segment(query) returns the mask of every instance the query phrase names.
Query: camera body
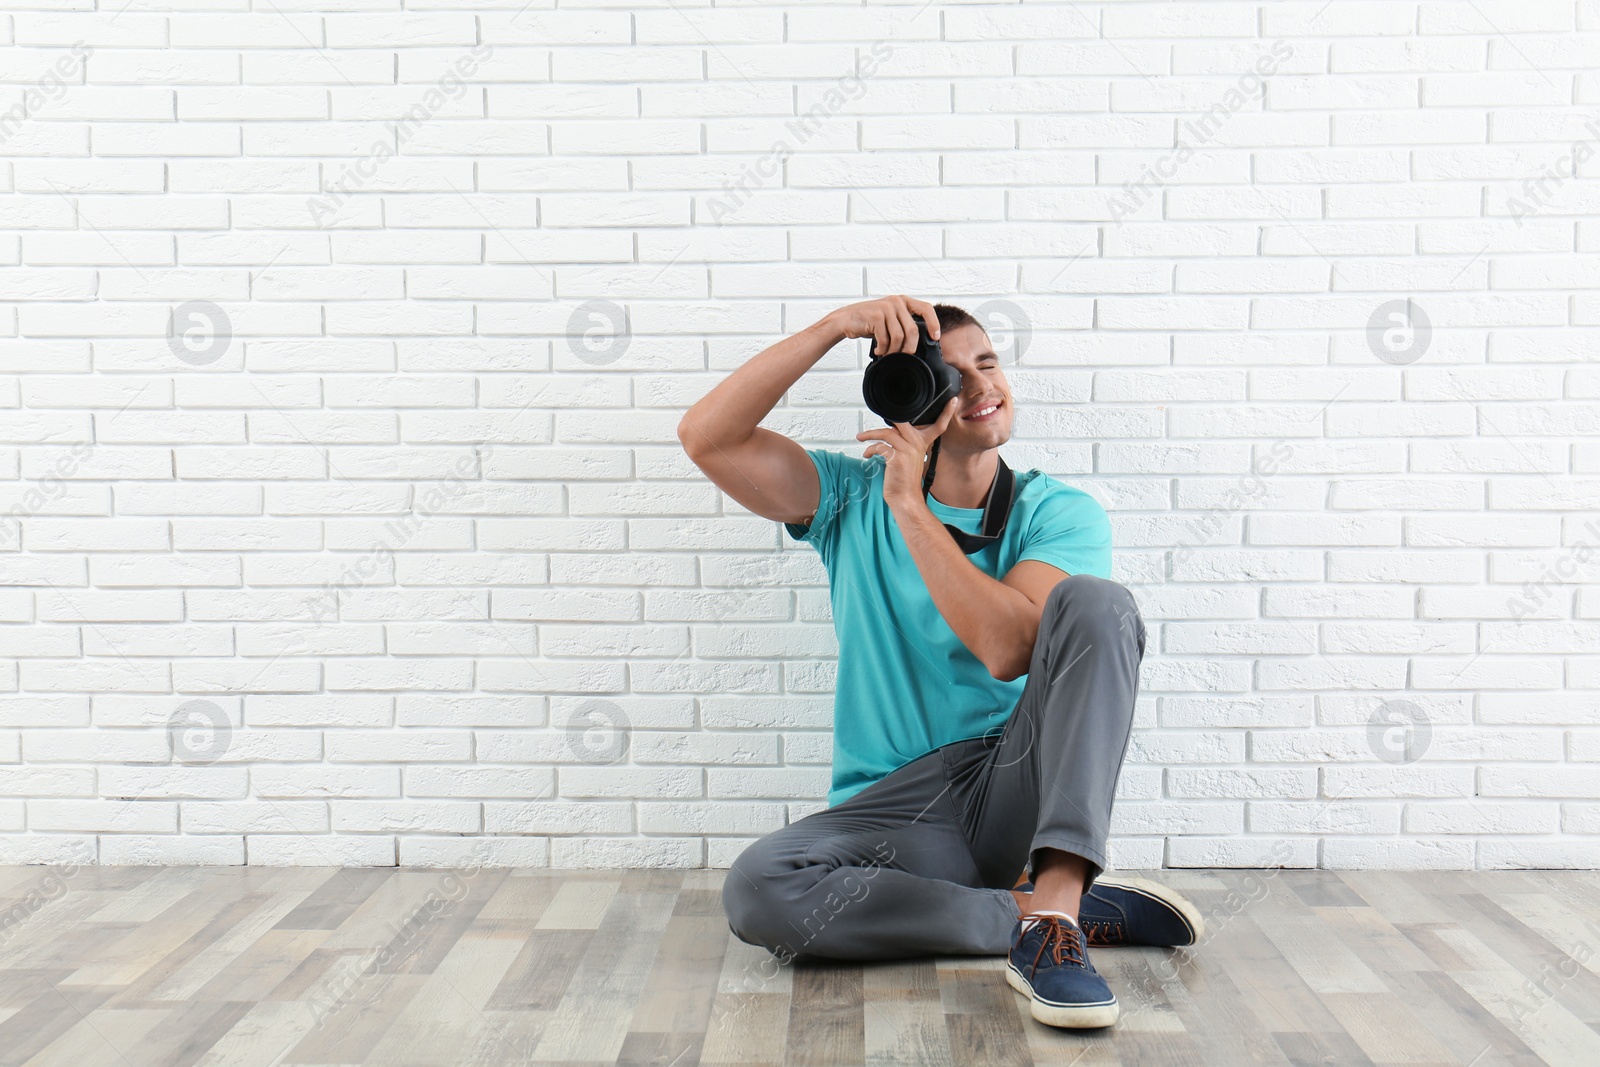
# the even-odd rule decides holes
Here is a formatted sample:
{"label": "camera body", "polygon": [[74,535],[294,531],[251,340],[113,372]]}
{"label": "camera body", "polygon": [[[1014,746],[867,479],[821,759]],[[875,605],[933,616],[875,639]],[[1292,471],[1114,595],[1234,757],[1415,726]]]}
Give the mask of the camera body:
{"label": "camera body", "polygon": [[904,423],[921,426],[935,423],[945,404],[961,390],[960,373],[944,361],[939,341],[930,337],[927,326],[920,316],[913,315],[920,333],[917,348],[913,353],[898,352],[879,354],[874,349],[863,379],[863,396],[867,407],[891,424]]}

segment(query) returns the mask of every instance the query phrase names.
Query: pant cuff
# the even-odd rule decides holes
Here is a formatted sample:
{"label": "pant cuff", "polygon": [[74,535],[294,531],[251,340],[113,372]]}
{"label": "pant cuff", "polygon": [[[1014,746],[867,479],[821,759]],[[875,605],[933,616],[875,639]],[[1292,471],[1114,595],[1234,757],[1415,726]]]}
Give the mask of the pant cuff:
{"label": "pant cuff", "polygon": [[1083,839],[1064,834],[1043,833],[1035,835],[1030,846],[1026,868],[1029,881],[1033,881],[1035,876],[1034,861],[1036,852],[1044,848],[1054,848],[1079,856],[1086,860],[1089,867],[1084,887],[1085,894],[1106,867],[1106,858],[1102,848]]}

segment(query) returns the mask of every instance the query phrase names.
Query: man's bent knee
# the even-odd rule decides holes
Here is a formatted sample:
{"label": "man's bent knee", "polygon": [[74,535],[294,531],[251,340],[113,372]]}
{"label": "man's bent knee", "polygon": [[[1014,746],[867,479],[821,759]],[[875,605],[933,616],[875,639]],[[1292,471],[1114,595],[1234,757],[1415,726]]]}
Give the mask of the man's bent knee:
{"label": "man's bent knee", "polygon": [[765,947],[781,956],[778,930],[782,922],[779,903],[773,890],[773,856],[770,846],[763,840],[758,840],[744,850],[730,868],[724,882],[722,893],[723,908],[732,932],[744,943]]}
{"label": "man's bent knee", "polygon": [[1047,600],[1047,607],[1055,606],[1079,613],[1109,612],[1115,618],[1118,614],[1138,615],[1137,603],[1127,587],[1116,581],[1085,573],[1075,573],[1067,576],[1053,587]]}
{"label": "man's bent knee", "polygon": [[1144,646],[1145,629],[1135,598],[1127,587],[1116,581],[1085,573],[1068,575],[1053,587],[1047,600],[1045,616],[1065,621],[1071,619],[1075,625],[1085,623],[1123,633],[1135,639],[1142,651]]}

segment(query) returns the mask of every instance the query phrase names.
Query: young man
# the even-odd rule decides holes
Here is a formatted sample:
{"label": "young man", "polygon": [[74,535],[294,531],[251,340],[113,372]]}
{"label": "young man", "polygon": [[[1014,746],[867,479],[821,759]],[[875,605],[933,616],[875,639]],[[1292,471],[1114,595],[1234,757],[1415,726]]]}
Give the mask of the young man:
{"label": "young man", "polygon": [[[1187,945],[1200,938],[1201,916],[1185,899],[1149,881],[1101,878],[1114,791],[1130,734],[1146,631],[1130,591],[1110,579],[1110,521],[1094,499],[1036,470],[1016,473],[1014,503],[998,538],[975,537],[1000,472],[999,447],[1011,437],[1014,398],[986,332],[960,308],[895,296],[845,306],[751,359],[687,411],[677,432],[690,458],[730,497],[815,547],[827,568],[838,647],[831,806],[753,842],[733,863],[722,896],[733,934],[789,960],[802,956],[870,960],[953,954],[1008,954],[1007,977],[1042,1023],[1072,1027],[1110,1026],[1117,1018],[1117,1000],[1088,958],[1088,945]],[[900,423],[856,435],[867,443],[862,460],[800,444],[758,425],[801,375],[843,339],[872,337],[875,353],[915,352],[919,338],[913,313],[923,319],[962,386],[930,426]],[[922,486],[934,440],[940,443],[928,492]]]}

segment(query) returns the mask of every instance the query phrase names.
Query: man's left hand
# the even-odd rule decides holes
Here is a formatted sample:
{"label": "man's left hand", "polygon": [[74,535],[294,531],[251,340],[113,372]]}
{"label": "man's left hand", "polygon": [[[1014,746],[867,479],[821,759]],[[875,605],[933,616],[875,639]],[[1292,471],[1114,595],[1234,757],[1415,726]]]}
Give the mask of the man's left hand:
{"label": "man's left hand", "polygon": [[947,428],[959,409],[960,399],[958,395],[951,398],[935,422],[926,426],[916,426],[909,423],[896,423],[888,427],[865,431],[856,435],[858,440],[872,442],[863,453],[863,458],[879,455],[885,455],[884,498],[892,510],[923,501],[922,483],[929,451],[933,443]]}

